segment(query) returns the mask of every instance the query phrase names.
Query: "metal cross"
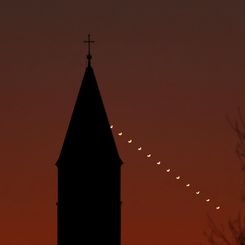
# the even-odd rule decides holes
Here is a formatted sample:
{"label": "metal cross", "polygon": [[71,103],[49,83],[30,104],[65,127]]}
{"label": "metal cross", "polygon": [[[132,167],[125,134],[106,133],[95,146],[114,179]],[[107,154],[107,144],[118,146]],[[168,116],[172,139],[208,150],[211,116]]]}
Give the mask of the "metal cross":
{"label": "metal cross", "polygon": [[90,34],[88,34],[88,40],[86,40],[83,42],[88,44],[88,58],[89,56],[91,60],[90,46],[92,46],[89,44],[96,42],[92,40],[90,40]]}

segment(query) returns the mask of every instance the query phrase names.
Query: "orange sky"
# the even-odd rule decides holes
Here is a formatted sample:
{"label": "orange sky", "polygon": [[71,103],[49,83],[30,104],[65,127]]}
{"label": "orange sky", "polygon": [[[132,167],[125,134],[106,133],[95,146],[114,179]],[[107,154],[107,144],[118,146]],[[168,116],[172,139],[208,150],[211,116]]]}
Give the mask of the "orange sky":
{"label": "orange sky", "polygon": [[[245,50],[244,46],[245,40],[245,3],[241,1],[216,0],[196,1],[167,0],[137,1],[49,1],[48,0],[2,2],[0,27],[2,31],[1,39],[0,108],[2,115],[0,125],[1,144],[0,165],[0,244],[13,245],[56,245],[56,172],[55,163],[59,154],[86,64],[86,47],[83,42],[89,32],[96,41],[93,47],[93,66],[110,120],[115,126],[115,134],[124,129],[125,133],[121,140],[115,135],[121,157],[124,162],[122,169],[122,245],[174,245],[183,244],[194,245],[204,241],[203,233],[207,228],[207,213],[218,223],[226,223],[229,217],[234,217],[242,207],[240,200],[242,177],[239,162],[234,152],[236,139],[226,120],[226,114],[235,118],[238,105],[245,112]],[[192,191],[186,191],[184,186],[174,179],[174,175],[180,175],[194,186]],[[152,161],[136,150],[139,143],[152,154]],[[207,195],[216,201],[208,206],[203,200]],[[165,166],[175,170],[171,177],[164,172]],[[218,213],[213,209],[216,203],[223,207]],[[165,165],[159,167],[154,164],[159,158]],[[132,137],[136,145],[127,145],[127,140]],[[193,193],[197,188],[202,191],[198,198]]]}

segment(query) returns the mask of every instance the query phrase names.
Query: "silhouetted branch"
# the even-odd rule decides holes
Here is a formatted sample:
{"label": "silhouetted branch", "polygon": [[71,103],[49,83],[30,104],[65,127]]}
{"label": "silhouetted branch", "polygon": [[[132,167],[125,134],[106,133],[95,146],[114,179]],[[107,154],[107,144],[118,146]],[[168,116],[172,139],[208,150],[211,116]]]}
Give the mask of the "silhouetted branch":
{"label": "silhouetted branch", "polygon": [[208,240],[211,245],[218,245],[220,244],[233,245],[228,239],[225,235],[225,232],[223,227],[218,227],[210,216],[208,216],[208,218],[210,230],[211,231],[207,232],[204,233]]}
{"label": "silhouetted branch", "polygon": [[226,231],[223,226],[220,226],[216,225],[212,218],[208,216],[209,227],[209,231],[204,233],[210,245],[243,245],[245,242],[245,231],[244,227],[245,221],[242,217],[240,213],[239,213],[237,218],[228,221],[228,225]]}
{"label": "silhouetted branch", "polygon": [[[233,122],[229,117],[229,116],[226,117],[229,124],[237,136],[236,153],[240,160],[241,161],[245,160],[245,122],[242,115],[240,108],[238,108],[238,119],[234,119]],[[242,166],[242,170],[245,171],[245,165],[243,162]]]}
{"label": "silhouetted branch", "polygon": [[[229,220],[226,229],[222,226],[216,225],[212,218],[208,215],[209,228],[208,232],[204,233],[210,245],[245,245],[245,220],[239,212],[238,215],[235,219]],[[230,126],[235,133],[237,138],[236,149],[235,151],[242,165],[242,170],[244,174],[245,172],[245,122],[242,115],[240,108],[238,108],[238,114],[237,119],[231,120],[227,115],[227,120]],[[241,198],[242,201],[245,202],[245,191],[243,190]],[[245,174],[244,179],[243,188],[245,187]]]}

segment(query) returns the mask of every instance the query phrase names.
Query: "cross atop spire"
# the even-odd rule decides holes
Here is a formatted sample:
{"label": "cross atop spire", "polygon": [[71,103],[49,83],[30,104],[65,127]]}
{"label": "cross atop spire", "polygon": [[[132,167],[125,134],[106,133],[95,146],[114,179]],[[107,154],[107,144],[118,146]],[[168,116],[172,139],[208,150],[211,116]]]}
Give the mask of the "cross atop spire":
{"label": "cross atop spire", "polygon": [[94,43],[96,41],[90,40],[90,34],[88,34],[88,40],[86,40],[83,42],[88,44],[88,54],[87,57],[89,66],[92,58],[91,51],[90,53],[91,49],[90,46],[91,48],[91,43]]}

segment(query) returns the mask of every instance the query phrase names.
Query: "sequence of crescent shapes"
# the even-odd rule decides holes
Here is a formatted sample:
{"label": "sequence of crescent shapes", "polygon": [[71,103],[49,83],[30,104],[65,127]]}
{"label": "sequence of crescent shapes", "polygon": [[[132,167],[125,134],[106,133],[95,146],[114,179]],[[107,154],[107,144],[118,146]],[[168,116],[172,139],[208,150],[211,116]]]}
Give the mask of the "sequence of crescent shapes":
{"label": "sequence of crescent shapes", "polygon": [[[150,153],[146,154],[146,158],[148,158],[148,159],[152,157],[152,155],[153,154]],[[130,144],[134,143],[133,142],[133,139],[129,139],[127,142]],[[201,191],[199,190],[197,191],[195,191],[196,196],[197,195],[200,195]],[[168,173],[172,172],[171,171],[170,167],[169,169],[168,167],[165,171]],[[174,178],[177,180],[181,180],[181,175],[180,177],[179,175]],[[158,166],[161,165],[162,162],[161,161],[157,161],[156,163]],[[140,146],[138,147],[137,148],[138,151],[142,151],[142,146]],[[209,198],[205,199],[206,202],[208,203],[212,200]],[[122,136],[123,134],[123,133],[121,130],[118,134],[118,136]],[[220,206],[216,206],[215,208],[216,210],[220,210],[221,208]],[[190,185],[192,184],[188,183],[185,186],[188,188],[192,186]],[[110,128],[113,129],[114,127],[114,125],[111,125]]]}

